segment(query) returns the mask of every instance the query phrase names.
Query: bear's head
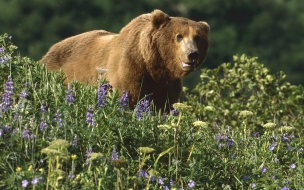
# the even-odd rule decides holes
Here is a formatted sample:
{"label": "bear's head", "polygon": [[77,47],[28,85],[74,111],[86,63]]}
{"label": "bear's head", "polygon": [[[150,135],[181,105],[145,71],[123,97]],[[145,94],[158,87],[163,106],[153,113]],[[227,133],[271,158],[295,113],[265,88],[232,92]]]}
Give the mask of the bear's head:
{"label": "bear's head", "polygon": [[[148,27],[149,31],[145,31],[145,34],[150,36],[141,36],[147,39],[145,46],[145,52],[143,52],[144,59],[150,63],[148,70],[155,73],[155,70],[159,70],[158,74],[162,73],[169,76],[172,79],[180,78],[187,75],[200,65],[206,58],[209,45],[208,36],[210,28],[206,22],[197,22],[181,17],[171,17],[159,10],[154,10],[150,16],[150,26]],[[165,73],[164,69],[170,72]]]}

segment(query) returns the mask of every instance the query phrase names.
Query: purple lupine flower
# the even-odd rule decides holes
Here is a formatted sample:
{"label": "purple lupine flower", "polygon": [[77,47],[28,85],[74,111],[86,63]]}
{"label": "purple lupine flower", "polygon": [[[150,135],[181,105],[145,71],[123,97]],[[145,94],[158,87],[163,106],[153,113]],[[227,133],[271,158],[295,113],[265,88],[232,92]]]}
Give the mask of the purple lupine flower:
{"label": "purple lupine flower", "polygon": [[70,173],[68,176],[68,178],[73,179],[75,178],[75,175]]}
{"label": "purple lupine flower", "polygon": [[188,186],[191,188],[195,187],[195,182],[192,180],[191,179],[188,183]]}
{"label": "purple lupine flower", "polygon": [[268,170],[266,169],[268,168],[264,167],[261,169],[262,173],[264,173]]}
{"label": "purple lupine flower", "polygon": [[169,187],[167,186],[163,186],[163,190],[169,190]]}
{"label": "purple lupine flower", "polygon": [[90,161],[88,161],[89,157],[90,159],[90,154],[93,153],[92,148],[90,145],[85,155],[87,160],[86,162],[86,165],[90,164]]}
{"label": "purple lupine flower", "polygon": [[276,179],[276,175],[275,177],[273,174],[272,179]]}
{"label": "purple lupine flower", "polygon": [[34,186],[35,185],[39,182],[39,178],[33,178],[31,182]]}
{"label": "purple lupine flower", "polygon": [[66,103],[73,104],[75,100],[75,96],[73,91],[70,86],[71,85],[68,85],[68,89],[66,95]]}
{"label": "purple lupine flower", "polygon": [[20,94],[20,98],[27,98],[29,96],[26,90],[23,90]]}
{"label": "purple lupine flower", "polygon": [[27,129],[25,129],[22,134],[22,138],[25,139],[31,138],[30,137],[30,131]]}
{"label": "purple lupine flower", "polygon": [[149,178],[149,175],[145,170],[141,169],[139,171],[138,177],[142,177]]}
{"label": "purple lupine flower", "polygon": [[290,167],[291,169],[295,169],[296,167],[296,165],[295,164],[291,164]]}
{"label": "purple lupine flower", "polygon": [[150,179],[151,182],[154,182],[156,178],[156,176],[152,176]]}
{"label": "purple lupine flower", "polygon": [[56,111],[56,112],[54,120],[54,122],[56,122],[59,128],[60,127],[61,128],[63,126],[62,121],[62,117],[61,119],[62,115],[59,109]]}
{"label": "purple lupine flower", "polygon": [[277,159],[276,157],[274,160],[275,163],[278,163],[279,161],[278,157]]}
{"label": "purple lupine flower", "polygon": [[129,106],[129,96],[127,91],[123,91],[123,93],[120,99],[119,110],[123,110],[122,109]]}
{"label": "purple lupine flower", "polygon": [[13,94],[14,88],[14,83],[11,77],[9,76],[7,81],[6,84],[5,91],[2,95],[2,108],[4,111],[8,111],[10,108],[13,102],[13,101],[12,97],[14,93]]}
{"label": "purple lupine flower", "polygon": [[112,152],[111,157],[111,161],[114,160],[118,160],[119,159],[119,155],[117,151],[114,149]]}
{"label": "purple lupine flower", "polygon": [[175,183],[171,178],[169,183],[171,187],[172,186],[176,184]]}
{"label": "purple lupine flower", "polygon": [[285,186],[281,188],[283,189],[281,190],[289,190],[291,189]]}
{"label": "purple lupine flower", "polygon": [[136,119],[138,120],[142,120],[144,116],[145,116],[151,113],[150,106],[149,107],[149,102],[146,98],[146,96],[144,99],[140,101],[136,107],[135,112],[136,110]]}
{"label": "purple lupine flower", "polygon": [[232,139],[227,139],[226,142],[227,147],[233,147],[234,145],[234,140]]}
{"label": "purple lupine flower", "polygon": [[86,158],[89,159],[90,158],[90,154],[93,153],[92,148],[90,145],[86,153]]}
{"label": "purple lupine flower", "polygon": [[27,180],[23,180],[22,183],[22,187],[26,188],[28,186],[29,182]]}
{"label": "purple lupine flower", "polygon": [[272,143],[271,147],[270,145],[269,148],[270,151],[274,150],[274,149],[277,145],[277,143]]}
{"label": "purple lupine flower", "polygon": [[96,124],[94,111],[92,107],[90,106],[89,106],[86,116],[86,122],[87,124],[91,124],[93,126],[97,125]]}
{"label": "purple lupine flower", "polygon": [[173,116],[178,116],[179,115],[179,111],[175,109],[173,109],[172,108],[171,113]]}
{"label": "purple lupine flower", "polygon": [[256,187],[256,184],[254,183],[252,183],[251,186],[252,189]]}
{"label": "purple lupine flower", "polygon": [[97,96],[97,108],[104,107],[106,106],[106,98],[108,94],[108,91],[112,89],[112,86],[109,84],[105,84],[101,85],[98,89]]}
{"label": "purple lupine flower", "polygon": [[164,183],[162,178],[160,176],[158,179],[158,184],[163,185]]}
{"label": "purple lupine flower", "polygon": [[249,179],[249,176],[245,175],[244,177],[243,175],[243,180],[246,181]]}
{"label": "purple lupine flower", "polygon": [[41,104],[40,112],[43,113],[47,112],[47,107],[44,102]]}
{"label": "purple lupine flower", "polygon": [[44,120],[42,120],[39,126],[40,130],[43,131],[47,125],[45,118]]}
{"label": "purple lupine flower", "polygon": [[72,140],[72,145],[73,147],[77,146],[77,135],[75,135],[73,141]]}
{"label": "purple lupine flower", "polygon": [[4,53],[4,49],[2,48],[0,48],[0,53]]}
{"label": "purple lupine flower", "polygon": [[0,64],[4,64],[6,62],[10,60],[11,59],[7,56],[5,55],[1,57],[0,58]]}

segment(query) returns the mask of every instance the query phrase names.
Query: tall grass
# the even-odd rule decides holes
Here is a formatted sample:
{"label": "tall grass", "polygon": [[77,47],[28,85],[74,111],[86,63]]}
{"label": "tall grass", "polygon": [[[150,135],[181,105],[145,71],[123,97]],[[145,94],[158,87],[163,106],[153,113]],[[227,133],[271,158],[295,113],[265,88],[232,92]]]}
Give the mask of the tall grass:
{"label": "tall grass", "polygon": [[[174,104],[171,113],[163,114],[154,111],[152,103],[143,99],[133,111],[127,106],[128,100],[127,91],[122,97],[105,81],[96,81],[96,85],[90,86],[74,82],[67,86],[63,84],[64,78],[62,73],[47,72],[45,66],[28,58],[15,55],[16,47],[12,45],[9,35],[5,34],[0,37],[0,79],[3,84],[0,91],[1,98],[0,111],[0,189],[177,189],[303,189],[303,157],[302,128],[293,120],[303,121],[302,110],[303,104],[294,105],[291,116],[287,113],[278,117],[287,117],[286,121],[269,120],[269,112],[262,113],[269,107],[253,106],[247,102],[257,102],[259,98],[249,101],[243,98],[243,102],[234,102],[244,94],[247,98],[248,92],[237,92],[242,94],[232,100],[228,88],[221,91],[216,81],[230,81],[222,73],[217,75],[218,69],[204,71],[202,81],[196,88],[196,92],[185,94],[188,102]],[[303,101],[302,87],[289,85],[287,92],[301,97],[296,100],[286,96],[274,95],[260,100],[272,106],[271,99],[279,100],[274,103],[278,106],[280,101]],[[224,77],[220,79],[205,80],[207,75]],[[242,78],[236,73],[233,78]],[[238,91],[233,86],[230,91]],[[230,108],[223,105],[235,105]],[[243,56],[243,60],[251,61]],[[205,92],[210,93],[207,98]],[[258,96],[264,92],[257,92]],[[236,61],[241,61],[240,56]]]}

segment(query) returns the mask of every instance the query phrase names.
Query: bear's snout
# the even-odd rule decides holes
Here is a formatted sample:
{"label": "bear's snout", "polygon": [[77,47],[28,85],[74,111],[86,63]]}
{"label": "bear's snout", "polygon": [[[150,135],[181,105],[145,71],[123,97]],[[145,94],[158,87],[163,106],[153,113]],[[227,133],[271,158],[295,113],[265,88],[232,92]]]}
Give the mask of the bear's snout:
{"label": "bear's snout", "polygon": [[197,50],[192,51],[194,50],[188,52],[188,58],[190,62],[191,63],[195,63],[193,64],[197,63],[197,62],[199,58],[199,51]]}

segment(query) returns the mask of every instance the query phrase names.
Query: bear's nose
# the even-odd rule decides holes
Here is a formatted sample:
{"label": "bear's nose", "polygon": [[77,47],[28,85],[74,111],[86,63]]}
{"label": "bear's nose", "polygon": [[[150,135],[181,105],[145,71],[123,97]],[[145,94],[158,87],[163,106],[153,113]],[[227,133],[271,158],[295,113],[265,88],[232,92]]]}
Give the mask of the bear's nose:
{"label": "bear's nose", "polygon": [[197,51],[190,51],[188,54],[188,59],[192,62],[197,62],[199,57],[199,52]]}

